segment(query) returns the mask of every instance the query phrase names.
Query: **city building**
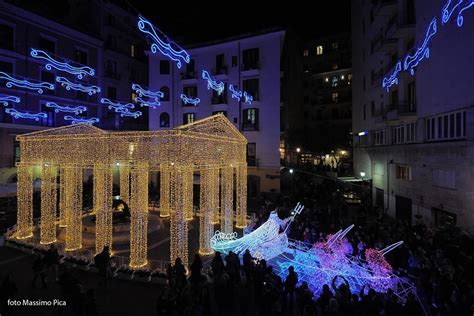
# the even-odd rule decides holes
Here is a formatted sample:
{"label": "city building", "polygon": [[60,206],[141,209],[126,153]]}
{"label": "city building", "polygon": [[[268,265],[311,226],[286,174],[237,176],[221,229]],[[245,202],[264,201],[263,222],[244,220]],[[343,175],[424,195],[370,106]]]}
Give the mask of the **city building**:
{"label": "city building", "polygon": [[474,167],[472,158],[474,127],[472,122],[474,98],[472,91],[474,62],[472,58],[474,47],[471,31],[474,27],[474,9],[464,5],[456,5],[444,0],[417,0],[379,1],[358,0],[352,1],[353,63],[353,105],[354,167],[356,175],[372,181],[373,203],[398,219],[413,223],[419,219],[434,226],[457,225],[472,232],[474,225],[474,186],[470,176]]}
{"label": "city building", "polygon": [[[280,160],[279,156],[280,136],[280,68],[282,52],[286,31],[278,30],[271,30],[258,33],[244,35],[232,38],[184,47],[190,55],[190,62],[180,69],[166,57],[160,54],[149,53],[149,83],[151,91],[163,91],[164,96],[160,101],[162,106],[149,112],[149,130],[169,129],[184,124],[188,124],[216,113],[223,113],[243,134],[248,140],[247,153],[249,198],[256,197],[262,192],[275,193],[280,191]],[[209,80],[203,78],[204,71],[216,82],[223,82],[223,90],[221,94],[209,86]],[[200,99],[198,103],[186,102],[181,95],[194,100]],[[246,100],[244,92],[252,96],[252,101]]]}
{"label": "city building", "polygon": [[[146,130],[148,122],[147,109],[139,109],[144,114],[137,119],[120,115],[100,102],[103,97],[125,103],[132,102],[132,82],[146,85],[148,75],[144,52],[145,41],[136,34],[136,15],[120,7],[108,2],[95,1],[87,6],[88,11],[91,5],[96,6],[93,15],[81,15],[82,9],[86,2],[61,2],[62,5],[69,4],[68,14],[54,15],[54,8],[27,1],[0,1],[0,71],[17,80],[27,80],[33,83],[46,82],[54,86],[54,90],[44,88],[43,93],[15,85],[9,88],[6,84],[10,79],[4,76],[0,81],[0,94],[19,98],[18,102],[9,102],[0,105],[0,145],[2,149],[0,157],[0,184],[16,182],[16,172],[15,163],[19,157],[19,148],[15,140],[16,135],[53,127],[71,124],[72,120],[93,119],[96,126],[109,130],[118,130],[131,129]],[[47,65],[49,61],[44,58],[36,58],[31,54],[33,49],[40,50],[39,54],[44,57],[48,55],[55,60],[79,67],[87,66],[95,70],[94,75],[84,75],[80,78],[73,74]],[[90,94],[72,88],[68,89],[58,81],[60,76],[74,85],[80,84],[85,87],[96,86]],[[72,18],[79,14],[83,20]],[[72,108],[80,110],[70,112]]]}

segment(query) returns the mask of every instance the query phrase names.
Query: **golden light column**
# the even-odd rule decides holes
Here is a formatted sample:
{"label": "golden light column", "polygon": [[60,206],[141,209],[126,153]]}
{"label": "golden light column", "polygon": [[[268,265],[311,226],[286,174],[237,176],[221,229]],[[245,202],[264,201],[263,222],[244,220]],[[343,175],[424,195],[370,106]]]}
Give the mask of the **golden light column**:
{"label": "golden light column", "polygon": [[219,203],[219,169],[217,168],[213,168],[209,170],[209,178],[208,191],[210,202],[210,206],[212,214],[212,224],[218,224],[220,220]]}
{"label": "golden light column", "polygon": [[170,176],[169,167],[170,167],[169,163],[161,163],[160,166],[160,217],[170,217]]}
{"label": "golden light column", "polygon": [[185,175],[184,173],[185,180],[183,184],[183,185],[187,186],[184,189],[185,198],[184,203],[184,207],[186,218],[187,221],[192,220],[194,216],[193,203],[193,181],[194,179],[193,174],[193,170],[192,166],[191,166],[186,169],[185,170]]}
{"label": "golden light column", "polygon": [[66,227],[66,220],[65,201],[65,180],[64,182],[65,177],[64,172],[65,174],[64,168],[60,168],[59,171],[60,184],[59,195],[59,227]]}
{"label": "golden light column", "polygon": [[171,187],[172,191],[170,225],[170,257],[172,264],[178,257],[182,260],[184,267],[188,266],[188,228],[186,220],[185,201],[189,193],[185,191],[189,190],[189,184],[187,183],[190,179],[188,174],[193,172],[192,165],[174,165],[171,169]]}
{"label": "golden light column", "polygon": [[122,162],[121,162],[119,166],[120,166],[119,170],[120,174],[120,196],[123,201],[128,205],[130,205],[130,169],[129,165]]}
{"label": "golden light column", "polygon": [[234,171],[232,166],[228,166],[221,169],[221,224],[221,231],[227,233],[232,233],[233,229],[233,201],[234,179]]}
{"label": "golden light column", "polygon": [[131,166],[130,173],[131,184],[130,189],[130,210],[131,214],[130,233],[130,268],[139,268],[147,265],[147,239],[148,217],[148,162],[136,162]]}
{"label": "golden light column", "polygon": [[96,217],[96,240],[95,249],[96,253],[100,253],[107,245],[112,252],[112,190],[113,180],[112,169],[110,165],[95,165],[93,171],[93,198],[94,210]]}
{"label": "golden light column", "polygon": [[17,168],[17,175],[18,179],[17,186],[17,219],[16,238],[21,239],[25,239],[31,237],[33,234],[33,171],[31,166],[19,164]]}
{"label": "golden light column", "polygon": [[50,244],[56,241],[56,216],[57,204],[56,181],[56,176],[57,168],[49,163],[42,164],[41,175],[41,212],[40,241],[41,244]]}
{"label": "golden light column", "polygon": [[73,251],[82,248],[82,200],[83,178],[83,171],[81,167],[75,166],[65,167],[65,198],[66,220],[66,240],[65,251]]}
{"label": "golden light column", "polygon": [[200,245],[199,250],[199,254],[204,255],[209,255],[213,253],[210,243],[211,238],[213,233],[211,201],[211,195],[209,194],[210,176],[210,170],[206,169],[200,170],[200,210],[199,214],[200,218],[200,240],[199,238]]}
{"label": "golden light column", "polygon": [[236,199],[237,197],[236,206],[236,228],[245,228],[247,225],[247,164],[240,164],[236,169],[236,174],[237,184],[236,191],[237,189]]}

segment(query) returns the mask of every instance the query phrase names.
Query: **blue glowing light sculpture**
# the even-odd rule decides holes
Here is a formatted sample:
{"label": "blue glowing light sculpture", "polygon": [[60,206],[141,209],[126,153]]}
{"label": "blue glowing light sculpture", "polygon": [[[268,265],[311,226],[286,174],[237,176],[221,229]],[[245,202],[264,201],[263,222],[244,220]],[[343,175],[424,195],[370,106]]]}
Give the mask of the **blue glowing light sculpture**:
{"label": "blue glowing light sculpture", "polygon": [[52,70],[54,68],[60,71],[66,72],[73,75],[76,75],[78,79],[82,79],[84,75],[95,76],[95,70],[90,67],[86,66],[73,66],[67,63],[59,61],[53,58],[47,53],[45,51],[34,49],[32,47],[30,54],[33,57],[39,59],[43,59],[47,61],[45,68],[48,70]]}
{"label": "blue glowing light sculpture", "polygon": [[200,99],[199,98],[195,98],[189,97],[184,94],[181,94],[180,97],[184,104],[191,104],[195,106],[200,103]]}
{"label": "blue glowing light sculpture", "polygon": [[253,100],[253,96],[248,93],[245,90],[243,94],[244,96],[245,103],[251,104]]}
{"label": "blue glowing light sculpture", "polygon": [[67,116],[64,116],[64,120],[69,121],[71,121],[71,124],[87,124],[91,125],[95,123],[99,122],[99,118],[95,117],[87,118],[82,118],[74,117],[69,115],[65,115]]}
{"label": "blue glowing light sculpture", "polygon": [[22,88],[24,88],[37,91],[37,93],[42,94],[44,90],[42,89],[45,89],[54,90],[55,88],[54,84],[47,82],[36,82],[31,80],[27,80],[23,79],[23,80],[15,78],[4,72],[0,72],[0,79],[8,80],[7,81],[5,85],[7,86],[5,87],[11,88],[14,86]]}
{"label": "blue glowing light sculpture", "polygon": [[50,108],[54,108],[55,113],[63,112],[68,113],[73,113],[77,115],[88,110],[87,109],[85,106],[74,106],[76,107],[68,106],[61,106],[54,102],[47,102],[45,105]]}
{"label": "blue glowing light sculpture", "polygon": [[426,32],[425,37],[422,43],[413,54],[409,54],[405,57],[404,64],[404,70],[410,70],[411,75],[414,75],[414,69],[425,57],[429,59],[430,51],[428,46],[432,38],[437,32],[437,20],[435,16],[430,23],[428,27]]}
{"label": "blue glowing light sculpture", "polygon": [[132,90],[134,90],[137,94],[138,96],[142,97],[155,98],[157,102],[159,99],[164,97],[164,93],[160,91],[154,91],[148,90],[142,87],[138,84],[134,84],[136,83],[132,84]]}
{"label": "blue glowing light sculpture", "polygon": [[137,118],[142,115],[142,112],[140,111],[129,111],[129,109],[127,108],[117,108],[119,109],[115,109],[115,112],[120,114],[121,117],[132,117],[136,119]]}
{"label": "blue glowing light sculpture", "polygon": [[388,76],[383,78],[382,82],[382,86],[384,89],[385,87],[388,93],[391,86],[392,86],[396,84],[398,85],[399,79],[398,81],[398,76],[401,71],[402,67],[401,65],[401,61],[399,61],[389,74]]}
{"label": "blue glowing light sculpture", "polygon": [[463,12],[468,9],[474,6],[474,0],[469,0],[460,8],[457,19],[457,23],[458,27],[461,27],[463,24],[464,17],[463,16]]}
{"label": "blue glowing light sculpture", "polygon": [[80,91],[88,94],[92,96],[94,94],[100,93],[101,91],[100,87],[92,85],[93,86],[85,86],[81,84],[77,83],[74,83],[70,81],[66,78],[65,77],[57,76],[55,81],[59,83],[69,91],[70,90]]}
{"label": "blue glowing light sculpture", "polygon": [[232,93],[231,97],[235,99],[237,99],[237,101],[240,101],[242,97],[243,94],[242,91],[238,90],[231,84],[229,84],[229,91],[233,92]]}
{"label": "blue glowing light sculpture", "polygon": [[134,101],[140,104],[141,107],[150,107],[154,109],[159,106],[161,105],[161,103],[155,99],[155,101],[150,100],[152,99],[146,100],[142,99],[142,98],[138,96],[136,97],[135,97]]}
{"label": "blue glowing light sculpture", "polygon": [[101,98],[100,102],[103,104],[104,104],[108,105],[108,109],[114,109],[117,113],[117,110],[132,109],[134,108],[134,105],[130,103],[126,103],[114,102],[109,99],[105,98]]}
{"label": "blue glowing light sculpture", "polygon": [[455,4],[451,7],[449,6],[452,4],[452,0],[448,0],[442,9],[441,16],[441,21],[442,25],[447,23],[451,17],[453,13],[459,6],[463,1],[464,0],[455,0]]}
{"label": "blue glowing light sculpture", "polygon": [[[158,51],[165,56],[176,62],[177,67],[181,69],[182,63],[180,62],[190,63],[190,57],[188,53],[163,33],[156,28],[146,19],[140,16],[139,15],[138,26],[139,30],[144,33],[150,36],[153,41],[151,45],[151,51],[156,54]],[[165,40],[164,42],[158,35],[157,30]]]}
{"label": "blue glowing light sculpture", "polygon": [[203,70],[202,71],[202,78],[206,80],[207,80],[208,84],[207,85],[208,90],[210,90],[212,88],[214,90],[220,95],[223,93],[225,86],[223,82],[218,82],[212,78],[208,72],[209,71]]}
{"label": "blue glowing light sculpture", "polygon": [[20,98],[15,96],[0,94],[0,103],[3,103],[4,106],[8,106],[9,104],[7,103],[11,102],[18,103],[20,102]]}
{"label": "blue glowing light sculpture", "polygon": [[16,119],[22,118],[25,119],[32,119],[36,121],[38,121],[42,118],[47,118],[47,114],[42,112],[37,113],[21,112],[11,108],[9,108],[4,111],[9,114]]}

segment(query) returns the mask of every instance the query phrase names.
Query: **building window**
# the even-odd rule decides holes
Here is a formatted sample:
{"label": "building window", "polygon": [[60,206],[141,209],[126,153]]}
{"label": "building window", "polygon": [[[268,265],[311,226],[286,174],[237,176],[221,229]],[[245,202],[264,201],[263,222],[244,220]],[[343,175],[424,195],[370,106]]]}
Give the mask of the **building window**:
{"label": "building window", "polygon": [[11,27],[6,25],[0,24],[0,38],[2,39],[0,42],[0,49],[3,49],[13,51],[14,49],[14,29]]}
{"label": "building window", "polygon": [[130,69],[130,81],[137,81],[137,71],[135,67],[131,66]]}
{"label": "building window", "polygon": [[212,90],[212,92],[211,104],[226,104],[227,102],[227,85],[228,84],[224,83],[224,89],[222,93],[220,94],[216,93],[218,92],[214,90]]}
{"label": "building window", "polygon": [[[194,98],[198,97],[197,96],[197,86],[186,86],[184,87],[183,88],[183,94],[184,94],[189,97]],[[187,103],[187,104],[182,101],[182,106],[194,106],[193,104]]]}
{"label": "building window", "polygon": [[169,101],[170,99],[170,91],[168,87],[166,86],[162,86],[160,89],[160,90],[163,94],[163,97],[160,99],[163,101]]}
{"label": "building window", "polygon": [[130,57],[135,58],[135,45],[131,44],[133,45],[130,45]]}
{"label": "building window", "polygon": [[409,143],[416,142],[416,122],[414,122],[406,124],[406,142]]}
{"label": "building window", "polygon": [[243,120],[242,125],[243,123],[242,130],[245,131],[257,131],[259,128],[259,120],[258,109],[252,108],[243,111]]}
{"label": "building window", "polygon": [[237,56],[232,56],[232,67],[237,67],[238,62],[237,60]]}
{"label": "building window", "polygon": [[435,169],[432,173],[432,179],[433,185],[440,187],[451,189],[456,189],[456,176],[455,171],[451,170],[444,170]]}
{"label": "building window", "polygon": [[183,123],[184,125],[192,123],[195,121],[195,113],[186,113],[184,114],[183,115]]}
{"label": "building window", "polygon": [[392,138],[393,144],[401,144],[405,143],[405,126],[403,125],[399,125],[401,126],[397,126],[392,129]]}
{"label": "building window", "polygon": [[14,163],[19,162],[20,160],[20,142],[18,141],[14,141],[14,147],[13,151]]}
{"label": "building window", "polygon": [[0,71],[10,74],[13,74],[13,64],[9,62],[3,61],[0,60]]}
{"label": "building window", "polygon": [[411,181],[411,167],[404,165],[396,165],[396,179],[404,180],[407,181]]}
{"label": "building window", "polygon": [[363,120],[366,120],[366,106],[364,103],[363,108]]}
{"label": "building window", "polygon": [[248,143],[247,146],[247,162],[248,166],[256,166],[256,143]]}
{"label": "building window", "polygon": [[378,130],[373,132],[373,142],[374,146],[385,145],[386,143],[386,130]]}
{"label": "building window", "polygon": [[337,92],[333,92],[335,93],[332,93],[332,100],[335,104],[336,103],[338,102],[338,96],[339,96]]}
{"label": "building window", "polygon": [[87,65],[88,63],[88,56],[87,52],[84,51],[79,49],[76,49],[75,52],[75,61],[83,65]]}
{"label": "building window", "polygon": [[[55,82],[55,74],[47,71],[41,71],[41,81],[46,82],[52,83],[53,85]],[[44,90],[43,88],[44,94],[53,95],[55,94],[55,90],[45,89]]]}
{"label": "building window", "polygon": [[337,42],[333,42],[332,45],[332,49],[336,51],[338,50],[338,43]]}
{"label": "building window", "polygon": [[309,55],[309,50],[308,49],[304,49],[303,51],[303,55],[304,57],[308,57]]}
{"label": "building window", "polygon": [[371,116],[373,117],[376,116],[375,103],[375,102],[373,99],[371,102],[371,110],[370,108],[371,112]]}
{"label": "building window", "polygon": [[251,49],[247,49],[242,52],[243,62],[243,68],[244,72],[246,70],[259,69],[259,48],[253,48]]}
{"label": "building window", "polygon": [[317,46],[316,51],[316,55],[322,55],[323,53],[323,47],[324,46],[321,45]]}
{"label": "building window", "polygon": [[170,62],[167,60],[160,60],[160,74],[170,74]]}
{"label": "building window", "polygon": [[426,132],[426,140],[429,141],[459,139],[466,138],[466,111],[457,111],[428,118],[425,120]]}
{"label": "building window", "polygon": [[108,59],[107,62],[106,71],[106,75],[109,77],[117,79],[117,62],[114,60],[112,60]]}
{"label": "building window", "polygon": [[53,54],[53,55],[56,54],[56,42],[52,40],[47,39],[43,37],[40,37],[39,42],[39,48],[43,50]]}
{"label": "building window", "polygon": [[189,63],[186,64],[186,68],[185,79],[191,79],[196,78],[195,73],[195,61],[194,59],[190,59]]}
{"label": "building window", "polygon": [[131,95],[131,102],[137,103],[136,102],[135,100],[137,96],[136,92],[132,92]]}
{"label": "building window", "polygon": [[249,79],[243,80],[243,90],[252,95],[254,101],[258,101],[259,99],[259,79],[257,78],[251,78],[253,79]]}
{"label": "building window", "polygon": [[415,111],[416,111],[416,97],[415,86],[415,82],[410,82],[407,87],[408,99],[408,110],[412,112]]}
{"label": "building window", "polygon": [[336,87],[338,86],[339,78],[336,76],[335,75],[332,79],[331,85],[332,87]]}
{"label": "building window", "polygon": [[115,36],[111,34],[107,34],[106,45],[107,48],[112,49],[116,49],[117,45],[116,40],[116,36]]}
{"label": "building window", "polygon": [[111,100],[116,100],[117,98],[117,96],[116,91],[117,91],[115,87],[108,87],[107,90],[107,98],[109,98]]}
{"label": "building window", "polygon": [[227,73],[227,69],[225,65],[225,55],[223,54],[218,54],[220,55],[216,55],[216,69],[215,73],[219,75],[220,74],[225,74]]}
{"label": "building window", "polygon": [[44,102],[42,105],[41,103],[41,112],[48,114],[47,115],[47,117],[41,119],[41,125],[43,126],[54,127],[55,125],[55,113],[54,109],[47,107],[46,106]]}
{"label": "building window", "polygon": [[160,127],[170,127],[170,117],[168,113],[166,112],[164,112],[160,114]]}

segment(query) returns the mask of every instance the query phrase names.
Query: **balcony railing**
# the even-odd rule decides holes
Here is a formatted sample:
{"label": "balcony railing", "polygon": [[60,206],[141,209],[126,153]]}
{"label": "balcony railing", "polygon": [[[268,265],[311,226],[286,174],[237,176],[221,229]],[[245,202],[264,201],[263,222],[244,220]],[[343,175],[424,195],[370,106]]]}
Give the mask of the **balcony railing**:
{"label": "balcony railing", "polygon": [[408,115],[417,113],[416,112],[416,105],[412,103],[406,102],[400,102],[393,104],[389,104],[387,107],[387,112],[397,110],[398,114],[401,115],[408,114]]}
{"label": "balcony railing", "polygon": [[244,122],[242,125],[242,130],[245,131],[258,131],[258,124],[256,123],[248,123]]}
{"label": "balcony railing", "polygon": [[228,74],[228,70],[227,66],[221,66],[223,67],[215,68],[213,69],[212,72],[213,75],[226,75]]}
{"label": "balcony railing", "polygon": [[244,63],[241,65],[242,71],[254,70],[258,70],[259,68],[259,62],[246,62],[248,63]]}
{"label": "balcony railing", "polygon": [[391,12],[395,11],[397,7],[397,0],[380,0],[375,3],[374,10],[374,14],[377,15],[387,15]]}
{"label": "balcony railing", "polygon": [[197,78],[196,76],[196,72],[194,71],[185,71],[180,74],[181,80],[195,79]]}

